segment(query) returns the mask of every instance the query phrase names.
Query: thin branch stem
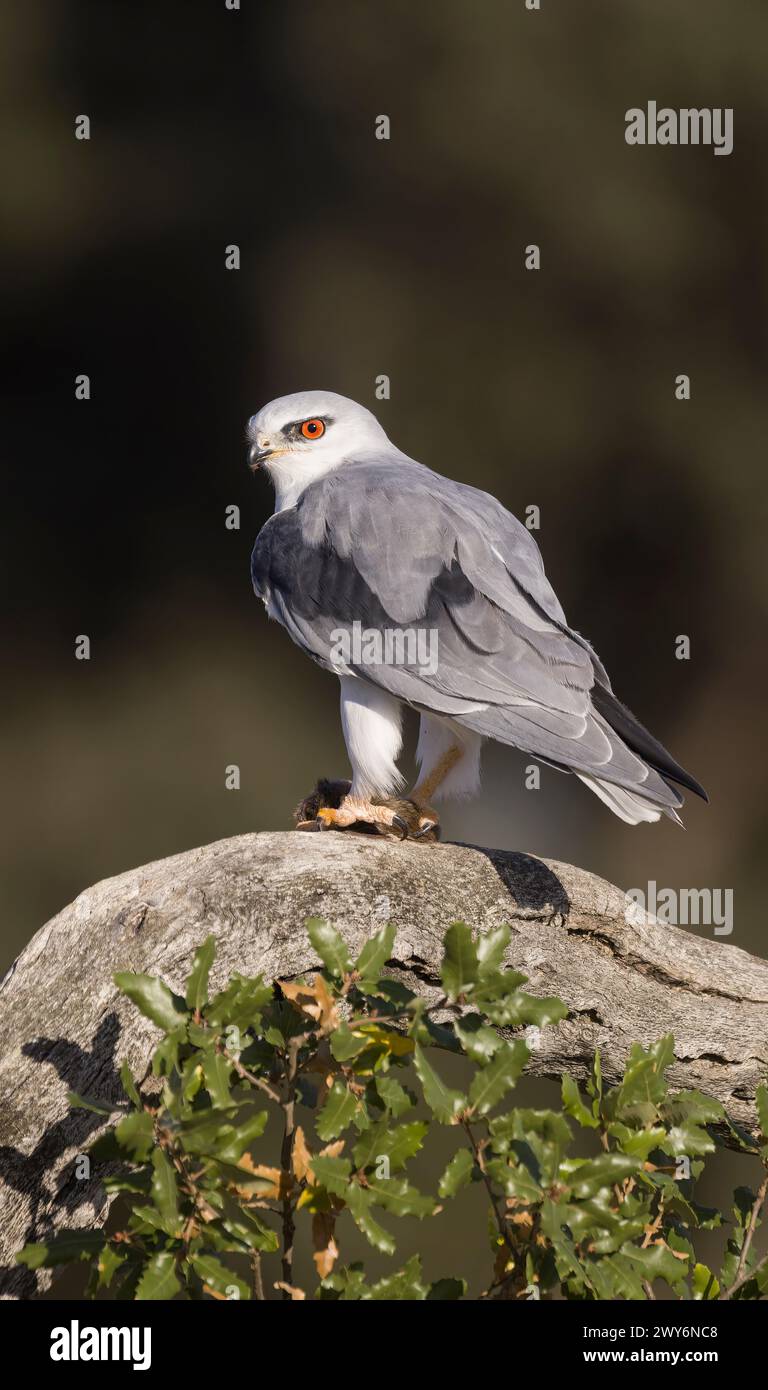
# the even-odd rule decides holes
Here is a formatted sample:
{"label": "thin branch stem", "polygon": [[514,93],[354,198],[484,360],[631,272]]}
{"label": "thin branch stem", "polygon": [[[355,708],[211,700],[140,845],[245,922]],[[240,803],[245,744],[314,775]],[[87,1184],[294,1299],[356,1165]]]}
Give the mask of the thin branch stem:
{"label": "thin branch stem", "polygon": [[235,1057],[223,1048],[222,1054],[234,1068],[240,1078],[247,1081],[265,1094],[276,1104],[281,1104],[281,1098],[279,1093],[271,1084],[248,1069]]}
{"label": "thin branch stem", "polygon": [[751,1211],[742,1246],[735,1279],[732,1285],[721,1295],[721,1299],[727,1300],[756,1274],[768,1260],[768,1255],[753,1269],[747,1270],[747,1260],[762,1209],[768,1195],[768,1174],[764,1179],[759,1188]]}
{"label": "thin branch stem", "polygon": [[747,1270],[727,1291],[720,1295],[720,1299],[730,1299],[736,1292],[753,1278],[757,1276],[768,1264],[768,1254],[751,1269]]}
{"label": "thin branch stem", "polygon": [[[282,1202],[282,1234],[283,1240],[282,1263],[282,1284],[288,1286],[293,1285],[293,1249],[295,1232],[294,1209],[287,1183],[293,1171],[293,1150],[295,1131],[295,1110],[296,1082],[298,1067],[298,1052],[307,1035],[291,1038],[288,1045],[286,1061],[286,1078],[284,1095],[281,1102],[284,1115],[284,1129],[281,1150],[281,1167],[286,1189]],[[291,1295],[287,1288],[283,1288],[282,1295],[285,1301],[290,1300]]]}
{"label": "thin branch stem", "polygon": [[511,1245],[504,1218],[498,1206],[498,1202],[494,1192],[491,1180],[486,1170],[480,1146],[476,1140],[468,1120],[462,1120],[462,1125],[464,1129],[476,1163],[483,1179],[495,1217],[499,1233],[507,1247],[511,1249]]}
{"label": "thin branch stem", "polygon": [[261,1259],[261,1254],[257,1251],[253,1251],[251,1258],[252,1282],[255,1301],[265,1301],[265,1297],[262,1274]]}

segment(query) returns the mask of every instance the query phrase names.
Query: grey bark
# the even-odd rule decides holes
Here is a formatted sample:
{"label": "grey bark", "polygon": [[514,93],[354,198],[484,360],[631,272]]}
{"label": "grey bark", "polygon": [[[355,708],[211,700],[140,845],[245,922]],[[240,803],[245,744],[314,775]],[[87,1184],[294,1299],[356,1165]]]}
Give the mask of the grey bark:
{"label": "grey bark", "polygon": [[421,846],[347,834],[262,833],[229,839],[124,873],[88,889],[36,934],[0,985],[0,1289],[4,1297],[29,1297],[43,1286],[41,1278],[14,1265],[13,1255],[25,1242],[50,1236],[60,1228],[103,1222],[109,1205],[97,1177],[78,1181],[73,1165],[104,1122],[96,1115],[68,1109],[68,1089],[114,1101],[122,1096],[118,1073],[123,1057],[143,1077],[158,1033],[115,989],[112,973],[124,969],[160,974],[178,991],[188,973],[195,949],[210,931],[219,939],[212,984],[219,988],[233,971],[286,978],[316,964],[302,924],[308,915],[323,915],[337,925],[354,952],[386,920],[398,926],[392,969],[420,993],[436,996],[442,936],[451,920],[463,920],[481,931],[505,922],[513,928],[509,965],[526,972],[531,993],[560,996],[571,1009],[567,1021],[528,1035],[532,1074],[585,1078],[596,1045],[609,1081],[618,1078],[631,1043],[649,1044],[666,1032],[674,1032],[676,1060],[669,1077],[676,1088],[695,1087],[719,1099],[737,1124],[755,1129],[755,1088],[768,1071],[768,964],[739,949],[652,921],[628,919],[623,892],[579,868],[522,854],[451,844]]}

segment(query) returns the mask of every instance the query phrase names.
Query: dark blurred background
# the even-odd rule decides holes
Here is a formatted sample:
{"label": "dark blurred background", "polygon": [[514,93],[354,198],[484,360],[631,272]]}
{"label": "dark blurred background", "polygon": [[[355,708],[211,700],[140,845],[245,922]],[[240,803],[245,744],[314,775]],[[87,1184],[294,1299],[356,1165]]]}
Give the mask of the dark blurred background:
{"label": "dark blurred background", "polygon": [[[254,535],[272,508],[268,484],[245,470],[244,421],[269,398],[304,388],[333,388],[374,408],[397,445],[438,470],[493,491],[516,514],[537,503],[547,570],[573,624],[596,644],[623,699],[707,786],[713,804],[688,803],[685,826],[625,827],[576,781],[544,769],[539,793],[524,792],[522,755],[489,746],[482,801],[445,811],[447,835],[577,862],[628,888],[647,884],[734,889],[734,944],[762,953],[766,815],[765,698],[767,346],[766,253],[768,8],[759,0],[545,0],[538,14],[519,1],[291,0],[227,11],[223,0],[29,1],[0,10],[0,58],[8,138],[3,155],[5,553],[9,596],[2,754],[6,821],[0,843],[6,965],[45,920],[94,880],[222,836],[290,825],[290,810],[319,774],[345,773],[335,680],[308,663],[252,596],[247,562]],[[628,148],[623,113],[652,99],[671,106],[735,107],[735,153],[716,158],[711,148]],[[524,270],[527,244],[542,246],[542,271]],[[692,401],[674,400],[678,373],[692,377]],[[74,400],[76,374],[91,376],[91,401]],[[92,660],[74,660],[76,635],[90,635]],[[377,375],[391,377],[391,401],[374,401]],[[390,115],[391,141],[374,139],[376,115]],[[240,245],[241,270],[225,271],[225,246]],[[224,768],[240,765],[242,790],[226,791]],[[91,141],[73,138],[79,113],[92,118]],[[691,637],[691,661],[675,659],[677,635]],[[241,530],[225,529],[225,507],[241,507]]]}
{"label": "dark blurred background", "polygon": [[[142,862],[241,831],[290,825],[290,810],[319,774],[344,774],[335,680],[310,665],[252,597],[247,566],[253,537],[272,507],[268,483],[245,470],[244,421],[269,398],[303,388],[334,388],[374,408],[398,446],[443,472],[494,491],[512,511],[539,504],[544,562],[572,623],[594,641],[622,697],[709,789],[713,805],[688,804],[685,826],[625,827],[576,781],[543,769],[540,793],[523,792],[523,757],[498,746],[487,749],[483,801],[445,812],[448,835],[576,861],[629,888],[646,884],[733,887],[736,944],[759,950],[767,794],[762,742],[765,702],[766,189],[768,9],[758,0],[547,0],[538,14],[522,2],[306,0],[227,11],[224,2],[29,3],[3,6],[0,40],[6,110],[4,444],[9,608],[2,749],[7,823],[0,844],[5,921],[1,955],[9,962],[37,927],[89,883]],[[627,147],[623,113],[647,102],[735,107],[735,150]],[[692,378],[692,401],[675,400],[674,378],[683,371]],[[524,246],[541,244],[542,271],[524,270]],[[75,401],[76,374],[91,375],[92,400]],[[91,117],[92,140],[74,140],[75,115]],[[92,660],[74,660],[76,635],[91,636]],[[241,246],[241,271],[225,271],[225,246]],[[375,377],[391,376],[391,401],[375,402]],[[241,766],[242,790],[225,790],[224,767]],[[391,141],[374,139],[376,115],[391,116]],[[675,636],[691,636],[691,661],[675,659]],[[241,530],[224,529],[226,505],[241,507]]]}

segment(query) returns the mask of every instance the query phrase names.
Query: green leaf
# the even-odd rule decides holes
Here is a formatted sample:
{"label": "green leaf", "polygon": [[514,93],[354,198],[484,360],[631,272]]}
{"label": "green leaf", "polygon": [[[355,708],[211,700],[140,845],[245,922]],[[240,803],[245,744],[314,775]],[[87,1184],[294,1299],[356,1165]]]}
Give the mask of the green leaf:
{"label": "green leaf", "polygon": [[483,1011],[491,1021],[500,1027],[533,1026],[541,1028],[558,1022],[567,1017],[568,1011],[567,1007],[562,1001],[555,997],[540,998],[520,991],[516,991],[495,1001],[487,999],[479,989],[473,996],[473,1000]]}
{"label": "green leaf", "polygon": [[666,1070],[674,1059],[674,1037],[669,1033],[646,1051],[638,1044],[633,1044],[622,1083],[610,1093],[619,1109],[641,1102],[656,1106],[665,1098],[667,1091]]}
{"label": "green leaf", "polygon": [[353,1031],[345,1021],[330,1035],[330,1050],[335,1060],[341,1063],[348,1062],[361,1055],[372,1044],[369,1036]]}
{"label": "green leaf", "polygon": [[260,1010],[267,1007],[273,999],[273,986],[265,982],[261,975],[251,978],[235,973],[226,988],[218,994],[205,1009],[205,1017],[213,1027],[236,1026],[244,1030],[250,1026],[257,1028],[260,1024]]}
{"label": "green leaf", "polygon": [[316,1130],[320,1140],[327,1141],[336,1137],[351,1123],[358,1106],[358,1100],[345,1083],[338,1078],[334,1082],[325,1104],[316,1121]]}
{"label": "green leaf", "polygon": [[480,1115],[486,1114],[516,1082],[523,1070],[530,1055],[527,1046],[520,1039],[510,1043],[504,1043],[486,1066],[477,1072],[471,1084],[469,1097],[473,1110]]}
{"label": "green leaf", "polygon": [[387,1109],[395,1119],[399,1118],[409,1110],[413,1108],[413,1102],[408,1093],[398,1081],[384,1074],[378,1074],[374,1082],[377,1093]]}
{"label": "green leaf", "polygon": [[683,1155],[692,1157],[713,1152],[715,1147],[714,1141],[703,1127],[721,1120],[725,1114],[720,1103],[698,1091],[692,1090],[679,1093],[665,1099],[659,1106],[660,1116],[669,1129],[668,1137],[661,1146],[665,1152],[678,1156]]}
{"label": "green leaf", "polygon": [[478,956],[472,937],[471,929],[465,923],[455,922],[447,930],[444,940],[444,953],[441,970],[441,978],[444,990],[449,999],[454,1000],[466,993],[478,978]]}
{"label": "green leaf", "polygon": [[229,1079],[232,1069],[231,1063],[219,1052],[208,1051],[203,1054],[202,1064],[205,1086],[210,1096],[212,1104],[217,1107],[227,1108],[233,1103],[229,1085]]}
{"label": "green leaf", "polygon": [[[265,1110],[250,1114],[250,1102],[236,1111],[225,1111],[213,1109],[202,1110],[181,1121],[179,1128],[185,1150],[191,1154],[212,1155],[223,1162],[236,1163],[250,1144],[263,1133],[269,1115]],[[244,1120],[239,1119],[240,1113],[246,1113],[249,1117]]]}
{"label": "green leaf", "polygon": [[370,1209],[372,1204],[370,1195],[358,1183],[352,1183],[347,1190],[346,1199],[349,1210],[357,1226],[375,1248],[388,1255],[392,1255],[396,1249],[394,1239],[373,1217]]}
{"label": "green leaf", "polygon": [[141,1100],[137,1085],[134,1079],[127,1058],[121,1063],[120,1073],[120,1077],[123,1088],[126,1094],[132,1102],[137,1108],[141,1108]]}
{"label": "green leaf", "polygon": [[542,1200],[543,1190],[522,1163],[510,1165],[505,1158],[497,1158],[486,1161],[486,1171],[502,1189],[506,1195],[528,1203],[536,1203]]}
{"label": "green leaf", "polygon": [[152,1301],[170,1300],[180,1291],[181,1285],[177,1274],[174,1254],[170,1251],[162,1250],[153,1254],[143,1269],[135,1295],[136,1301]]}
{"label": "green leaf", "polygon": [[576,1160],[563,1164],[566,1182],[568,1182],[575,1197],[582,1199],[593,1196],[602,1188],[611,1186],[637,1173],[641,1166],[640,1161],[635,1158],[616,1153],[609,1153],[592,1160],[580,1161]]}
{"label": "green leaf", "polygon": [[734,1143],[729,1147],[737,1147],[743,1152],[747,1152],[753,1154],[757,1154],[761,1148],[757,1140],[740,1126],[736,1124],[726,1115],[724,1118],[724,1122]]}
{"label": "green leaf", "polygon": [[400,981],[388,976],[380,976],[374,987],[374,982],[366,980],[366,994],[382,998],[393,1011],[402,1011],[414,1003],[418,996]]}
{"label": "green leaf", "polygon": [[391,958],[397,929],[393,925],[388,924],[367,941],[354,964],[354,970],[360,975],[362,983],[369,980],[376,981],[387,960]]}
{"label": "green leaf", "polygon": [[[517,1138],[537,1148],[540,1162],[550,1150],[559,1151],[568,1148],[572,1140],[572,1133],[567,1117],[561,1113],[550,1110],[536,1110],[520,1107],[489,1120],[489,1132],[496,1137]],[[550,1180],[554,1180],[555,1174],[551,1173]]]}
{"label": "green leaf", "polygon": [[156,1048],[152,1058],[152,1071],[155,1076],[170,1076],[174,1070],[179,1070],[179,1049],[186,1042],[187,1036],[186,1024],[175,1029],[164,1038]]}
{"label": "green leaf", "polygon": [[621,1254],[641,1267],[644,1277],[651,1282],[656,1278],[661,1278],[671,1285],[685,1278],[688,1273],[688,1261],[677,1259],[665,1245],[651,1245],[644,1249],[630,1244],[622,1246]]}
{"label": "green leaf", "polygon": [[511,931],[508,925],[501,925],[484,933],[479,934],[477,944],[478,977],[481,981],[488,976],[499,972],[502,968],[504,956],[511,940]]}
{"label": "green leaf", "polygon": [[649,1217],[647,1204],[635,1198],[622,1203],[617,1210],[612,1209],[613,1193],[611,1189],[603,1189],[593,1198],[568,1206],[567,1220],[571,1237],[583,1246],[587,1245],[591,1253],[598,1254],[615,1253],[624,1242],[643,1236]]}
{"label": "green leaf", "polygon": [[[434,1199],[419,1192],[408,1184],[405,1178],[378,1179],[374,1174],[368,1177],[367,1191],[372,1201],[398,1216],[412,1215],[420,1219],[433,1213],[436,1205]],[[317,1161],[313,1159],[315,1170]]]}
{"label": "green leaf", "polygon": [[235,1289],[240,1299],[250,1299],[250,1289],[248,1284],[236,1275],[226,1266],[213,1255],[205,1254],[199,1254],[193,1256],[190,1262],[195,1272],[204,1283],[217,1292],[231,1298]]}
{"label": "green leaf", "polygon": [[597,1128],[599,1122],[592,1112],[583,1102],[577,1083],[571,1076],[564,1074],[562,1078],[562,1097],[563,1107],[568,1114],[578,1122],[580,1126],[588,1128]]}
{"label": "green leaf", "polygon": [[440,1124],[451,1124],[456,1122],[456,1116],[466,1107],[467,1101],[464,1095],[447,1087],[431,1066],[421,1046],[417,1042],[414,1053],[414,1066],[422,1086],[425,1101]]}
{"label": "green leaf", "polygon": [[407,1161],[421,1149],[428,1127],[426,1123],[416,1122],[393,1127],[385,1120],[367,1130],[356,1145],[352,1155],[357,1169],[364,1169],[375,1164],[382,1158],[387,1157],[391,1171],[396,1171],[404,1167]]}
{"label": "green leaf", "polygon": [[409,1031],[414,1040],[427,1047],[433,1046],[456,1055],[462,1055],[462,1047],[455,1033],[453,1025],[440,1024],[431,1019],[427,1013],[423,1017],[416,1016]]}
{"label": "green leaf", "polygon": [[487,1005],[494,1002],[503,1002],[514,996],[522,985],[527,982],[528,977],[523,973],[507,969],[499,971],[490,969],[479,978],[472,991],[472,1000],[479,1007],[486,1009]]}
{"label": "green leaf", "polygon": [[447,1166],[439,1182],[438,1191],[441,1198],[451,1198],[456,1196],[457,1192],[470,1182],[475,1164],[473,1155],[468,1148],[462,1148],[456,1152]]}
{"label": "green leaf", "polygon": [[143,1204],[134,1204],[128,1224],[129,1229],[142,1235],[152,1234],[156,1232],[161,1232],[165,1235],[176,1234],[168,1231],[166,1222],[154,1206]]}
{"label": "green leaf", "polygon": [[346,945],[338,931],[323,919],[317,917],[308,919],[305,924],[312,945],[331,975],[339,978],[350,973],[352,966]]}
{"label": "green leaf", "polygon": [[102,1178],[103,1185],[108,1192],[119,1192],[124,1191],[146,1195],[150,1192],[152,1172],[145,1164],[142,1168],[104,1174]]}
{"label": "green leaf", "polygon": [[589,1080],[587,1082],[587,1092],[593,1099],[593,1113],[597,1116],[599,1113],[603,1090],[603,1084],[600,1053],[596,1048],[594,1056],[592,1068]]}
{"label": "green leaf", "polygon": [[109,1116],[120,1111],[125,1106],[115,1105],[84,1097],[74,1091],[68,1091],[67,1096],[69,1105],[75,1109],[83,1109],[104,1116]]}
{"label": "green leaf", "polygon": [[195,1112],[188,1118],[182,1119],[179,1127],[184,1147],[190,1153],[215,1152],[220,1144],[228,1145],[236,1139],[237,1131],[232,1123],[233,1112],[210,1108]]}
{"label": "green leaf", "polygon": [[88,1260],[99,1254],[106,1244],[106,1237],[102,1231],[88,1230],[72,1230],[63,1233],[47,1241],[29,1244],[16,1254],[16,1261],[33,1270],[43,1267],[50,1268],[63,1264],[83,1260]]}
{"label": "green leaf", "polygon": [[158,1147],[152,1152],[152,1162],[153,1174],[151,1188],[152,1199],[169,1235],[176,1236],[180,1234],[181,1221],[178,1204],[178,1191],[174,1169],[164,1150]]}
{"label": "green leaf", "polygon": [[110,1286],[115,1275],[126,1263],[129,1257],[127,1250],[112,1247],[108,1243],[98,1256],[97,1267],[97,1287],[106,1288]]}
{"label": "green leaf", "polygon": [[225,1209],[220,1219],[220,1224],[227,1233],[249,1249],[254,1249],[266,1253],[271,1253],[279,1249],[279,1239],[276,1232],[271,1229],[254,1213],[245,1211],[241,1206],[230,1199],[226,1199]]}
{"label": "green leaf", "polygon": [[268,1119],[268,1112],[265,1110],[254,1113],[246,1122],[238,1122],[234,1127],[234,1134],[225,1143],[217,1142],[215,1151],[217,1159],[221,1161],[236,1164],[250,1145],[264,1133]]}
{"label": "green leaf", "polygon": [[188,1009],[199,1012],[208,1003],[208,982],[210,970],[215,957],[216,947],[216,941],[214,935],[209,935],[201,945],[196,950],[190,975],[187,981],[185,999]]}
{"label": "green leaf", "polygon": [[717,1122],[723,1118],[724,1112],[722,1104],[713,1098],[695,1090],[688,1090],[666,1097],[661,1106],[661,1110],[668,1123],[680,1123],[687,1121],[700,1125]]}
{"label": "green leaf", "polygon": [[687,1156],[692,1157],[714,1152],[716,1146],[714,1141],[704,1129],[692,1122],[686,1121],[682,1124],[673,1126],[670,1130],[665,1141],[661,1146],[665,1151],[675,1156]]}
{"label": "green leaf", "polygon": [[386,1154],[389,1159],[391,1171],[397,1171],[406,1165],[407,1161],[420,1151],[430,1126],[424,1122],[412,1122],[392,1128],[389,1132],[385,1147],[382,1151]]}
{"label": "green leaf", "polygon": [[322,1281],[320,1288],[320,1300],[325,1301],[361,1301],[368,1298],[369,1289],[366,1283],[362,1266],[358,1261],[347,1267],[336,1268],[332,1274]]}
{"label": "green leaf", "polygon": [[658,1126],[636,1130],[632,1129],[616,1120],[607,1126],[607,1133],[617,1140],[622,1152],[633,1157],[646,1161],[650,1153],[657,1149],[664,1149],[667,1133],[664,1128]]}
{"label": "green leaf", "polygon": [[745,1231],[749,1224],[756,1200],[756,1194],[751,1188],[741,1185],[734,1189],[733,1196],[734,1200],[733,1211],[737,1227]]}
{"label": "green leaf", "polygon": [[349,1160],[343,1158],[318,1155],[312,1159],[312,1166],[316,1179],[316,1185],[325,1188],[328,1192],[345,1198],[350,1183],[351,1171],[351,1164]]}
{"label": "green leaf", "polygon": [[186,1039],[194,1048],[204,1050],[215,1048],[218,1035],[216,1030],[201,1023],[200,1024],[190,1021],[186,1028]]}
{"label": "green leaf", "polygon": [[182,1065],[180,1074],[182,1086],[182,1093],[184,1100],[189,1102],[193,1101],[203,1085],[204,1077],[199,1052],[195,1051],[185,1061]]}
{"label": "green leaf", "polygon": [[131,972],[118,972],[113,977],[116,985],[139,1009],[141,1013],[147,1017],[165,1032],[171,1032],[186,1022],[186,1013],[183,1000],[172,992],[168,986],[159,978],[145,974],[135,974]]}
{"label": "green leaf", "polygon": [[579,1267],[579,1272],[585,1280],[587,1288],[591,1289],[598,1300],[605,1301],[630,1300],[635,1301],[645,1300],[646,1296],[643,1286],[644,1272],[642,1268],[628,1259],[618,1251],[610,1257],[597,1260],[585,1260]]}
{"label": "green leaf", "polygon": [[403,1270],[393,1275],[385,1277],[370,1289],[367,1298],[373,1301],[425,1301],[427,1294],[427,1290],[421,1281],[421,1263],[417,1255],[411,1258]]}
{"label": "green leaf", "polygon": [[695,1263],[692,1277],[693,1301],[707,1301],[719,1299],[720,1285],[716,1277],[708,1267],[701,1263]]}
{"label": "green leaf", "polygon": [[[567,1204],[552,1201],[548,1198],[541,1203],[540,1216],[541,1230],[553,1246],[555,1252],[557,1271],[561,1281],[573,1275],[589,1289],[593,1287],[590,1276],[591,1271],[584,1268],[577,1255],[574,1243],[568,1231],[568,1222],[571,1209]],[[639,1278],[637,1279],[638,1297],[642,1296]]]}
{"label": "green leaf", "polygon": [[723,1215],[715,1208],[708,1208],[696,1202],[690,1202],[689,1205],[693,1213],[693,1220],[689,1223],[701,1230],[709,1230],[721,1227],[723,1223]]}
{"label": "green leaf", "polygon": [[431,1285],[427,1294],[427,1301],[454,1301],[463,1297],[467,1289],[467,1283],[462,1279],[442,1278]]}
{"label": "green leaf", "polygon": [[114,1132],[115,1138],[120,1149],[139,1162],[146,1161],[155,1145],[154,1129],[151,1115],[145,1111],[131,1112],[119,1122]]}
{"label": "green leaf", "polygon": [[496,1030],[488,1026],[478,1013],[464,1015],[461,1019],[454,1020],[454,1031],[468,1057],[477,1064],[484,1065],[502,1045],[502,1038]]}

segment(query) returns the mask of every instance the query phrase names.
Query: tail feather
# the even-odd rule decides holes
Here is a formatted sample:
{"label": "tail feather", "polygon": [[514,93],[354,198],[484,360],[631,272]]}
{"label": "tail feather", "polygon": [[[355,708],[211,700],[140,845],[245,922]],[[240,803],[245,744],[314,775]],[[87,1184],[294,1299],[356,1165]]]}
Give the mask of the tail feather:
{"label": "tail feather", "polygon": [[591,693],[593,706],[630,749],[637,754],[663,777],[679,784],[708,801],[707,793],[698,781],[673,759],[661,743],[657,741],[620,700],[599,683],[595,683]]}
{"label": "tail feather", "polygon": [[683,805],[683,796],[675,782],[707,799],[703,788],[603,685],[596,684],[591,692],[592,706],[582,715],[520,698],[515,704],[480,706],[455,717],[457,723],[481,735],[518,747],[535,758],[565,772],[575,773],[620,819],[630,824],[658,821],[662,813],[681,825],[677,810]]}
{"label": "tail feather", "polygon": [[657,822],[663,812],[680,826],[682,822],[673,806],[655,804],[644,797],[616,784],[584,774],[577,774],[582,782],[616,815],[624,822],[632,825]]}

